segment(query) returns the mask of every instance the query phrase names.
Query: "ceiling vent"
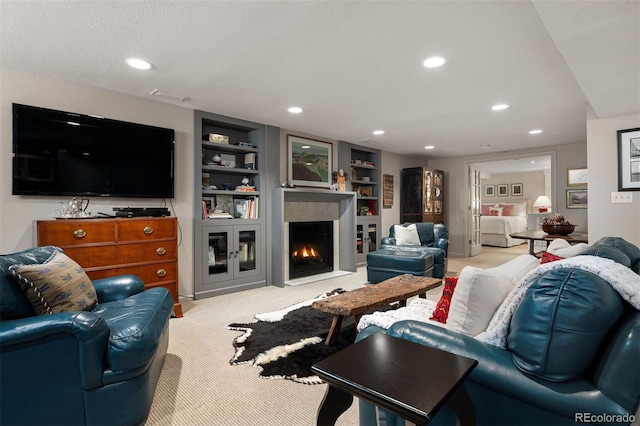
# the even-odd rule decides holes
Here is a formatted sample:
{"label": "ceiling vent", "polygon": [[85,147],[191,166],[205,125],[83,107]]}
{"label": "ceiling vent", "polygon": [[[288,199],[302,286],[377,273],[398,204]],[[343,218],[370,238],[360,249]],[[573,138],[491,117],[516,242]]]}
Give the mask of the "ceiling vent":
{"label": "ceiling vent", "polygon": [[189,100],[189,97],[187,96],[174,93],[159,89],[154,89],[150,94],[150,95],[157,96],[165,98],[174,100],[178,100],[179,102],[183,102]]}

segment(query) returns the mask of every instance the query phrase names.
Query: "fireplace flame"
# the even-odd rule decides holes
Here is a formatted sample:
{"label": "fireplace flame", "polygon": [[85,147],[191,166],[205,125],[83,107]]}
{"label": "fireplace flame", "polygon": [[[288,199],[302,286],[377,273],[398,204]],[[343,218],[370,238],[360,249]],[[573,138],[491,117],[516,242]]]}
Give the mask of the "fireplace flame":
{"label": "fireplace flame", "polygon": [[312,247],[309,247],[305,246],[298,250],[294,250],[292,253],[292,258],[295,259],[318,259],[322,260],[318,252]]}

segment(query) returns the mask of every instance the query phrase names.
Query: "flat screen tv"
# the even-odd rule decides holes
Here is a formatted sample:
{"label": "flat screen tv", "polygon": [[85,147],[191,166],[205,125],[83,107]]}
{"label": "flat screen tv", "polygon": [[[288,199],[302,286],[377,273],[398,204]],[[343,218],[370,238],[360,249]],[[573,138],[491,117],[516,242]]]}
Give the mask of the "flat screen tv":
{"label": "flat screen tv", "polygon": [[13,104],[13,166],[12,195],[63,195],[107,197],[172,198],[174,194],[174,130],[80,114],[17,104]]}

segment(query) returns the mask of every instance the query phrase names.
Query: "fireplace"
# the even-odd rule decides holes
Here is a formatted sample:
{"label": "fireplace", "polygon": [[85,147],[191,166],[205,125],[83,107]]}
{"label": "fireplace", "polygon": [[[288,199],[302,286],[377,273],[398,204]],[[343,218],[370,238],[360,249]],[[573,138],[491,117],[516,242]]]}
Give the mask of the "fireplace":
{"label": "fireplace", "polygon": [[317,221],[313,222],[289,222],[289,278],[291,279],[304,277],[333,271],[333,244],[334,240],[333,235],[333,221]]}

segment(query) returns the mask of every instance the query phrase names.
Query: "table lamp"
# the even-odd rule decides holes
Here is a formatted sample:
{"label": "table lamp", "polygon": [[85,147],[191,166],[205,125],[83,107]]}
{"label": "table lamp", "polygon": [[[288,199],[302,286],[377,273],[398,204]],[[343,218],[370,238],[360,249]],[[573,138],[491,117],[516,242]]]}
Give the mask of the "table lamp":
{"label": "table lamp", "polygon": [[538,207],[538,211],[541,213],[546,212],[548,212],[551,205],[551,200],[546,195],[542,195],[537,198],[533,205],[533,207]]}

